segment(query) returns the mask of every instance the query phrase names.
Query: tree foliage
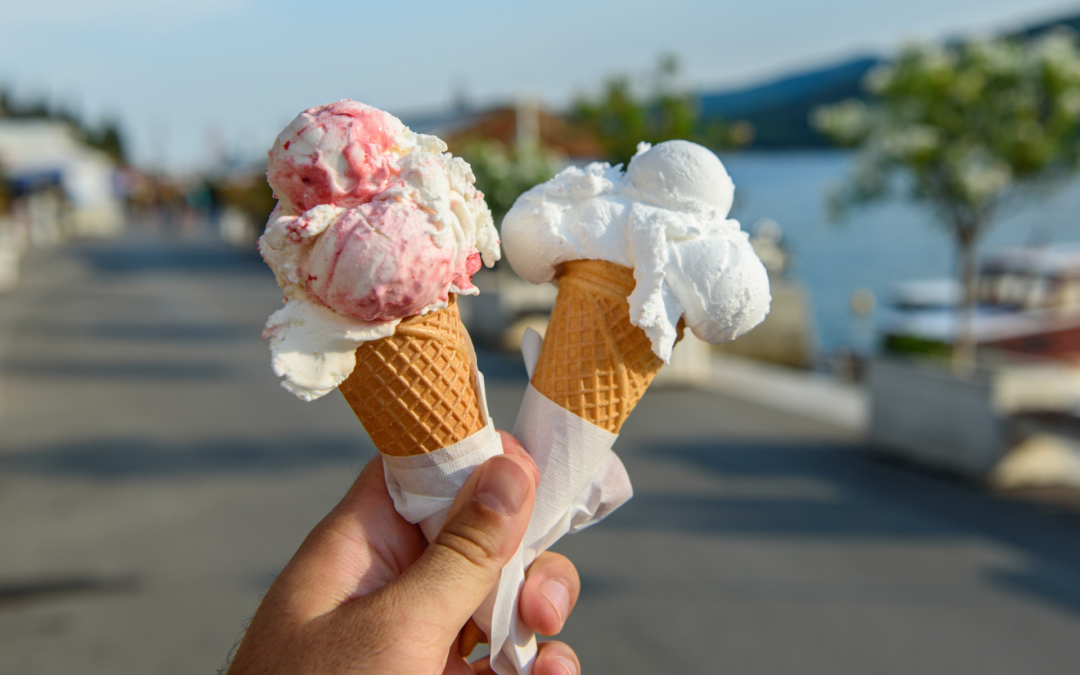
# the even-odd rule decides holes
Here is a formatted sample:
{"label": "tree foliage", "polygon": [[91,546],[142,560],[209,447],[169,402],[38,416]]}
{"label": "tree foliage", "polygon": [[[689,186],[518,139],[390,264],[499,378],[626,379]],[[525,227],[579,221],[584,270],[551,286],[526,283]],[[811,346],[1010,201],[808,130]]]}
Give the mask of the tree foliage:
{"label": "tree foliage", "polygon": [[955,48],[916,46],[906,48],[894,63],[874,69],[866,79],[874,98],[867,102],[851,100],[816,110],[812,121],[837,144],[860,147],[856,172],[835,201],[840,209],[889,197],[897,183],[892,178],[899,173],[907,175],[913,199],[931,206],[950,229],[971,229],[976,237],[1005,203],[1027,189],[1048,184],[1074,170],[1080,157],[1080,54],[1073,33],[1056,32],[1028,43],[1012,40],[974,42]]}
{"label": "tree foliage", "polygon": [[1037,190],[1052,188],[1075,170],[1080,159],[1080,54],[1075,33],[1060,30],[1029,41],[1002,39],[973,42],[954,47],[910,46],[892,63],[869,72],[866,84],[873,97],[868,101],[850,100],[816,110],[811,117],[815,126],[840,145],[858,147],[856,169],[847,184],[832,197],[832,207],[839,216],[849,208],[888,198],[898,185],[907,185],[914,200],[930,207],[954,237],[958,247],[959,273],[964,291],[965,324],[956,352],[972,352],[971,313],[975,300],[974,245],[1004,206]]}
{"label": "tree foliage", "polygon": [[525,143],[509,148],[496,141],[479,141],[466,147],[461,155],[470,164],[476,179],[475,187],[483,193],[497,225],[501,224],[502,217],[509,211],[518,196],[532,187],[553,177],[563,164],[562,158],[531,143]]}
{"label": "tree foliage", "polygon": [[263,172],[247,175],[240,174],[223,180],[212,181],[207,185],[212,200],[234,207],[245,214],[261,228],[267,221],[277,202]]}
{"label": "tree foliage", "polygon": [[[726,124],[714,122],[706,128],[702,128],[699,111],[695,98],[678,87],[679,62],[674,55],[661,56],[645,87],[636,87],[629,77],[622,75],[609,78],[596,96],[579,96],[572,105],[571,118],[594,131],[605,148],[606,160],[614,164],[627,162],[636,153],[638,142],[645,141],[655,143],[675,139],[694,140],[714,148],[731,146],[731,135]],[[644,88],[643,95],[637,92]]]}
{"label": "tree foliage", "polygon": [[117,122],[111,119],[105,121],[97,127],[78,127],[81,139],[88,145],[104,152],[118,165],[126,164],[126,152],[124,140]]}

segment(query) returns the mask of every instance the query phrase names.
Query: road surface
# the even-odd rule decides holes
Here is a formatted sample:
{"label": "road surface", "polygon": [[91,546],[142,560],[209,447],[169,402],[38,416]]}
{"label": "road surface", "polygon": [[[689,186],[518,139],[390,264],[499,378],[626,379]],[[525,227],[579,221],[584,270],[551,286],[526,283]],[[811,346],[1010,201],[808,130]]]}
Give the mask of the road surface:
{"label": "road surface", "polygon": [[[220,666],[265,589],[311,527],[329,510],[373,452],[365,434],[339,396],[301,404],[276,384],[259,327],[281,300],[271,274],[256,258],[208,241],[131,235],[119,241],[76,244],[26,258],[24,283],[0,302],[0,673],[113,675],[209,673]],[[557,545],[579,565],[584,594],[562,637],[577,649],[587,674],[730,673],[745,675],[1063,674],[1080,672],[1080,516],[1065,510],[1008,501],[964,485],[869,458],[849,432],[714,393],[650,391],[616,444],[635,483],[636,498],[604,523]],[[526,380],[518,358],[482,352],[494,419],[511,428]]]}

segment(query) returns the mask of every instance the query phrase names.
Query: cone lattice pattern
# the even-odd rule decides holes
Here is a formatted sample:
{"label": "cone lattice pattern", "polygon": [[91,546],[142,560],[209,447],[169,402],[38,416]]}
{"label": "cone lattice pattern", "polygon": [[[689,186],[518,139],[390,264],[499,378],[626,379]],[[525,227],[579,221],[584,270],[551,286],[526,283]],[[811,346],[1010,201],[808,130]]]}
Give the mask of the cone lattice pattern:
{"label": "cone lattice pattern", "polygon": [[[598,426],[617,433],[664,363],[652,351],[651,341],[641,328],[631,325],[627,297],[634,289],[635,281],[631,269],[605,261],[573,261],[564,264],[565,273],[559,278],[559,290],[532,381],[534,388],[561,407]],[[679,338],[683,334],[680,321]]]}
{"label": "cone lattice pattern", "polygon": [[464,439],[484,427],[475,385],[465,329],[461,322],[454,296],[446,309],[407,319],[399,324],[393,336],[362,344],[356,351],[356,368],[339,388],[381,453],[396,456],[413,455],[440,449]]}

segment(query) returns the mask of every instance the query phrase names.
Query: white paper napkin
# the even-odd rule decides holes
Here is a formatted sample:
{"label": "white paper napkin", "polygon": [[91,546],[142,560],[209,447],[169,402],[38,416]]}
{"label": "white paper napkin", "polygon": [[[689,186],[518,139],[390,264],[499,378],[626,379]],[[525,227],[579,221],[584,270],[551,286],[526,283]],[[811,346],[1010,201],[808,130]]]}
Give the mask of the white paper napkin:
{"label": "white paper napkin", "polygon": [[[489,636],[493,670],[500,675],[530,675],[537,651],[535,635],[521,621],[517,607],[525,571],[538,555],[567,533],[572,533],[596,523],[632,497],[631,483],[621,462],[610,448],[618,436],[596,426],[559,407],[529,385],[513,432],[539,466],[541,480],[528,530],[521,546],[503,570],[499,584],[474,615],[474,620]],[[501,441],[489,418],[483,376],[476,371],[476,381],[487,426],[465,440],[434,452],[408,457],[383,457],[387,485],[399,513],[409,522],[419,523],[429,541],[438,533],[457,494],[471,473],[487,459],[502,452]],[[521,348],[531,378],[543,339],[530,328]]]}
{"label": "white paper napkin", "polygon": [[487,426],[462,441],[433,452],[403,457],[383,456],[387,487],[399,514],[411,523],[419,523],[429,542],[437,535],[460,489],[473,471],[491,457],[502,453],[501,439],[490,419]]}

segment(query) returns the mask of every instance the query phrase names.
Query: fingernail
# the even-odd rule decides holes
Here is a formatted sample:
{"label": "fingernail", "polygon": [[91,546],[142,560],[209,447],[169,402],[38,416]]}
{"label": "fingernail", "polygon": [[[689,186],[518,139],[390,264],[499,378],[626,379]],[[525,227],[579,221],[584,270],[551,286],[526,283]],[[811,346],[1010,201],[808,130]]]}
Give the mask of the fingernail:
{"label": "fingernail", "polygon": [[577,671],[576,666],[572,660],[562,656],[555,656],[553,660],[561,666],[565,671],[567,675],[577,675]]}
{"label": "fingernail", "polygon": [[540,584],[539,589],[548,600],[558,614],[561,623],[564,623],[570,609],[570,595],[567,587],[562,583],[555,579],[549,579]]}
{"label": "fingernail", "polygon": [[513,460],[503,456],[496,456],[483,467],[481,476],[475,489],[474,496],[476,500],[500,514],[509,515],[517,513],[524,503],[528,490],[530,479],[523,469]]}

